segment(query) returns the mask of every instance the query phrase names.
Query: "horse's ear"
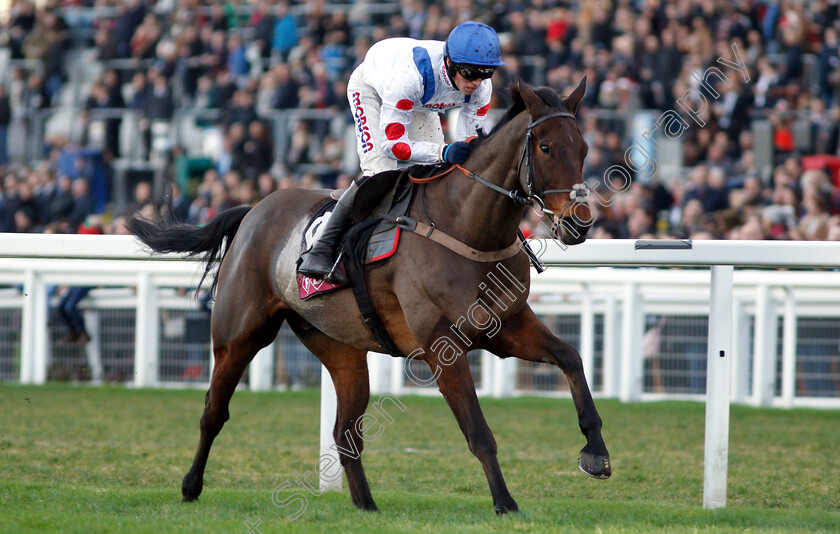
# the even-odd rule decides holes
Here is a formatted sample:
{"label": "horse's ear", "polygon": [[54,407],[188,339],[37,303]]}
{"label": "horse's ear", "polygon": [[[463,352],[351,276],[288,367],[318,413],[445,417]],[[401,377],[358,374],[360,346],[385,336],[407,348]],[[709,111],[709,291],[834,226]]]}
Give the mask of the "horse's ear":
{"label": "horse's ear", "polygon": [[521,80],[517,80],[515,83],[515,87],[532,117],[536,117],[543,114],[547,106],[543,100],[536,94],[530,85]]}
{"label": "horse's ear", "polygon": [[525,109],[525,105],[522,99],[520,88],[520,79],[516,78],[511,84],[509,88],[511,96],[512,104],[511,108]]}
{"label": "horse's ear", "polygon": [[586,87],[586,77],[584,77],[578,85],[570,95],[564,99],[564,103],[571,113],[576,113],[577,108],[585,93]]}

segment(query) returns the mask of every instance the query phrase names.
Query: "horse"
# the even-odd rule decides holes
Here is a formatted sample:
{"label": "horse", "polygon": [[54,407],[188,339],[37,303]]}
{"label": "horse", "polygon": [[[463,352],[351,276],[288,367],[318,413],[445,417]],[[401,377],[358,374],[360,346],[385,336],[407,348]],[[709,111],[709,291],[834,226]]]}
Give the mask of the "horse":
{"label": "horse", "polygon": [[[206,254],[205,276],[210,275],[217,260],[221,260],[212,283],[217,293],[210,323],[215,363],[200,422],[200,437],[192,466],[182,481],[182,501],[196,501],[202,490],[205,467],[212,443],[229,417],[229,402],[245,369],[258,351],[273,342],[284,320],[329,372],[336,390],[338,408],[333,433],[354,506],[369,511],[377,511],[361,461],[364,440],[359,422],[367,408],[370,394],[366,352],[386,352],[365,323],[351,291],[341,290],[301,301],[296,284],[296,264],[306,223],[328,200],[329,190],[284,189],[274,192],[252,207],[244,206],[223,211],[203,228],[173,221],[133,219],[128,228],[153,252],[178,252],[188,255]],[[549,332],[527,303],[530,274],[529,258],[521,248],[495,262],[471,259],[417,233],[403,232],[397,252],[388,260],[367,266],[366,279],[375,308],[398,350],[426,361],[472,452],[484,469],[496,513],[517,512],[519,507],[508,490],[497,460],[497,443],[481,411],[465,351],[484,348],[502,359],[511,357],[558,366],[567,376],[585,443],[580,453],[579,468],[586,474],[603,480],[611,475],[609,455],[601,433],[602,422],[591,395],[578,350]],[[573,201],[582,184],[582,166],[588,149],[574,115],[586,89],[585,77],[565,99],[556,90],[515,81],[511,87],[513,104],[489,134],[478,139],[463,167],[472,180],[457,172],[420,186],[408,216],[429,221],[433,229],[484,255],[510,248],[516,243],[520,223],[529,204],[552,219],[552,232],[567,245],[585,241],[588,227],[572,211],[587,204]],[[517,291],[492,293],[484,281],[502,268]],[[491,316],[499,322],[491,332],[481,327]],[[464,321],[467,310],[480,319]]]}

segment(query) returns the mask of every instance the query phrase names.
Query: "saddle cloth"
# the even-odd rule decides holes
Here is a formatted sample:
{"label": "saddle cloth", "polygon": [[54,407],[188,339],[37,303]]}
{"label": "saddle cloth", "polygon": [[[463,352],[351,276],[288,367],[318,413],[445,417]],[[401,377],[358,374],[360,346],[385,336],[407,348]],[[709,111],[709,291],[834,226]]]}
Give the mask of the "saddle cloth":
{"label": "saddle cloth", "polygon": [[[360,222],[368,219],[358,214],[369,213],[378,208],[396,216],[407,212],[410,204],[412,184],[407,180],[398,180],[399,171],[389,171],[365,180],[356,194],[356,198],[352,210],[354,218]],[[367,243],[363,261],[365,265],[388,259],[397,251],[401,229],[382,219],[373,231]],[[337,202],[332,196],[314,215],[305,229],[301,246],[301,254],[309,250],[320,236],[328,221]],[[301,301],[345,287],[344,285],[335,285],[322,280],[316,280],[297,273],[297,285]],[[375,194],[375,188],[382,186],[385,179],[397,182],[384,197]],[[343,261],[336,267],[346,274]]]}

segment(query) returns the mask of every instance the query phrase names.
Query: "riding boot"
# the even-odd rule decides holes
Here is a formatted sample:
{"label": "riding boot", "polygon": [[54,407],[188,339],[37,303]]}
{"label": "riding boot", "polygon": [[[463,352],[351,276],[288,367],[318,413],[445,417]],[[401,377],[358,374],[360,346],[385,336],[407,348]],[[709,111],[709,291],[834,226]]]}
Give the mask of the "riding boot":
{"label": "riding boot", "polygon": [[337,202],[332,214],[318,240],[304,256],[302,261],[298,268],[299,273],[314,279],[322,279],[334,284],[348,284],[347,277],[336,268],[336,250],[341,237],[351,221],[351,209],[354,197],[358,189],[356,182],[352,182]]}

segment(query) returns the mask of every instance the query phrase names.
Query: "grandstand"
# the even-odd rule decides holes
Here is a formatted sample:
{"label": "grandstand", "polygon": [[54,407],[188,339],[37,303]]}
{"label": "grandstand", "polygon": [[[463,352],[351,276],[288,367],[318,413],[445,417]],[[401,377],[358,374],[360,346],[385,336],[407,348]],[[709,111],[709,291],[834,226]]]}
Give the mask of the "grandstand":
{"label": "grandstand", "polygon": [[[6,2],[5,43],[0,53],[3,93],[0,98],[0,163],[5,171],[0,190],[0,231],[75,231],[87,212],[104,214],[105,223],[160,197],[166,182],[179,184],[179,216],[200,224],[229,206],[254,202],[278,187],[343,186],[358,171],[345,92],[347,78],[372,43],[392,35],[441,40],[456,23],[468,18],[486,21],[500,32],[506,64],[494,77],[496,109],[506,106],[504,88],[513,77],[562,89],[586,75],[590,84],[579,120],[591,147],[585,171],[592,180],[602,180],[606,169],[625,162],[625,153],[656,118],[673,109],[689,120],[678,104],[687,91],[698,90],[703,73],[715,65],[730,75],[702,86],[708,105],[702,113],[703,126],[690,128],[676,141],[658,134],[647,148],[657,165],[656,177],[638,180],[598,217],[594,237],[658,237],[798,239],[840,239],[840,157],[838,153],[838,7],[836,2],[569,2],[556,1],[431,3],[420,0],[397,2],[336,2],[72,1]],[[85,205],[70,219],[66,200],[59,202],[61,175],[87,180],[92,199],[70,200]],[[717,59],[733,59],[736,48],[749,72],[739,79]],[[154,195],[139,202],[133,198],[135,186],[144,180],[154,185]]]}

